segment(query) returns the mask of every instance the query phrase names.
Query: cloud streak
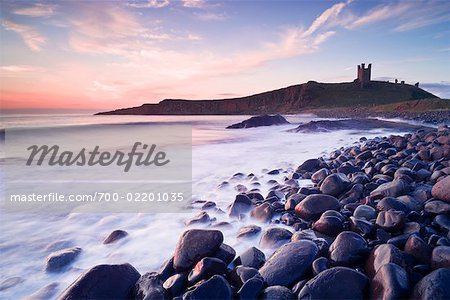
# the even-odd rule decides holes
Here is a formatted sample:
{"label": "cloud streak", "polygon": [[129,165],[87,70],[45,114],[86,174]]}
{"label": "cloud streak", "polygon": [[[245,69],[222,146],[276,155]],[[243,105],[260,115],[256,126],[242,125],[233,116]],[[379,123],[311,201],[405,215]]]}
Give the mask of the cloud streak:
{"label": "cloud streak", "polygon": [[54,5],[53,5],[37,3],[33,5],[32,6],[19,8],[14,10],[13,13],[17,15],[27,16],[32,17],[49,17],[55,14],[56,8],[58,6]]}
{"label": "cloud streak", "polygon": [[21,24],[16,23],[8,20],[2,20],[1,25],[7,30],[15,32],[20,35],[25,44],[33,51],[41,51],[43,47],[47,40],[44,36],[38,33],[33,27]]}

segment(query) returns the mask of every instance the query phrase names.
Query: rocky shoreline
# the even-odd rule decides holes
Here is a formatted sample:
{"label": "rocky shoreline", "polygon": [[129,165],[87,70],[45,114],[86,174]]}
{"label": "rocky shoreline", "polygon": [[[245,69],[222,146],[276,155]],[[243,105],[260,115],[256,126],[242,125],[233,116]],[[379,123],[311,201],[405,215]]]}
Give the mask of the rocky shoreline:
{"label": "rocky shoreline", "polygon": [[[254,246],[237,255],[235,250],[225,243],[221,230],[232,224],[225,222],[214,222],[210,216],[211,210],[220,211],[212,201],[202,201],[200,214],[187,221],[186,225],[204,225],[203,229],[187,229],[180,237],[173,256],[163,263],[160,270],[142,275],[130,264],[114,265],[99,265],[85,272],[56,299],[342,299],[445,299],[450,297],[450,166],[450,131],[447,126],[436,129],[424,129],[402,136],[392,136],[368,140],[361,137],[360,144],[336,150],[326,158],[310,159],[302,163],[295,172],[287,173],[282,182],[274,182],[270,192],[265,196],[255,189],[239,193],[226,210],[231,221],[247,220],[254,224],[242,226],[237,239],[260,239]],[[114,231],[103,243],[111,243],[126,236],[126,232]],[[233,176],[257,181],[255,174],[238,173]],[[311,179],[313,184],[308,187],[299,187],[299,179]],[[53,266],[61,267],[61,260],[52,255]],[[265,257],[264,249],[276,250],[271,256]],[[267,174],[281,174],[286,170],[271,170]],[[266,224],[263,230],[260,223]]]}
{"label": "rocky shoreline", "polygon": [[382,111],[384,112],[377,111],[365,106],[359,106],[361,107],[342,108],[338,108],[316,109],[305,111],[305,113],[312,113],[322,118],[367,118],[371,117],[388,118],[398,118],[437,125],[440,124],[445,124],[449,125],[450,121],[450,110],[422,111],[424,112],[406,111]]}

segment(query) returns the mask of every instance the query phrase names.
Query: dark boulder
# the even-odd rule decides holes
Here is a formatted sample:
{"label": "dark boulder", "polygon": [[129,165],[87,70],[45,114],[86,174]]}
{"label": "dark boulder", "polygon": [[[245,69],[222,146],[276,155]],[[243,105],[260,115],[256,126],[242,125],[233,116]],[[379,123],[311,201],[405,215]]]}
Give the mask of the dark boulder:
{"label": "dark boulder", "polygon": [[307,282],[298,295],[298,300],[327,299],[361,299],[365,298],[365,292],[369,284],[369,279],[363,274],[352,269],[344,267],[336,267],[323,271]]}
{"label": "dark boulder", "polygon": [[272,207],[271,207],[269,203],[262,203],[262,204],[255,207],[251,212],[251,217],[261,222],[265,223],[269,222],[272,218],[274,211]]}
{"label": "dark boulder", "polygon": [[337,236],[335,240],[331,245],[329,249],[329,258],[333,265],[346,266],[351,266],[358,263],[362,262],[366,258],[369,253],[368,245],[364,238],[358,234],[354,232],[348,231],[344,231]]}
{"label": "dark boulder", "polygon": [[405,181],[406,180],[398,179],[393,180],[393,181],[381,184],[380,186],[370,193],[371,196],[376,198],[379,199],[386,197],[397,197],[405,194],[411,190],[411,188],[410,184]]}
{"label": "dark boulder", "polygon": [[439,180],[436,184],[435,183],[432,189],[432,195],[433,197],[446,202],[450,202],[450,175],[446,175],[443,179]]}
{"label": "dark boulder", "polygon": [[297,173],[310,172],[315,172],[320,169],[321,161],[318,159],[308,159],[299,166],[296,171]]}
{"label": "dark boulder", "polygon": [[279,125],[286,124],[290,124],[284,117],[278,114],[276,115],[265,115],[255,116],[241,122],[225,127],[228,129],[235,129],[248,128],[264,126]]}
{"label": "dark boulder", "polygon": [[372,207],[368,205],[360,205],[354,210],[353,215],[356,218],[363,218],[369,221],[376,218],[377,214],[376,215],[376,210]]}
{"label": "dark boulder", "polygon": [[241,286],[241,287],[238,292],[239,298],[241,300],[256,300],[264,287],[264,283],[262,279],[258,278],[252,278],[248,280]]}
{"label": "dark boulder", "polygon": [[231,287],[224,277],[220,275],[214,275],[209,279],[194,286],[194,288],[186,292],[183,296],[182,300],[208,300],[215,299],[232,300],[233,292]]}
{"label": "dark boulder", "polygon": [[77,279],[58,296],[57,300],[93,299],[127,299],[129,298],[134,286],[140,277],[140,275],[136,269],[129,264],[123,264],[119,265],[98,265],[80,275]]}
{"label": "dark boulder", "polygon": [[154,272],[150,272],[145,274],[140,277],[135,286],[133,295],[136,300],[159,299],[165,299],[168,295],[166,290],[163,286],[163,281],[161,277],[158,273]]}
{"label": "dark boulder", "polygon": [[323,257],[320,257],[313,261],[312,265],[312,269],[314,276],[315,276],[321,272],[329,268],[329,263],[327,258]]}
{"label": "dark boulder", "polygon": [[405,213],[401,211],[390,210],[388,211],[383,211],[379,212],[379,213],[376,220],[376,224],[383,229],[390,232],[398,231],[398,230],[402,229],[405,223]]}
{"label": "dark boulder", "polygon": [[346,175],[342,173],[335,173],[326,177],[320,186],[320,189],[323,194],[331,195],[336,197],[345,192],[348,188],[350,184],[350,182]]}
{"label": "dark boulder", "polygon": [[321,215],[318,221],[317,221],[313,224],[312,229],[332,237],[336,236],[345,229],[344,223],[342,218],[340,218],[337,216],[329,215],[325,215],[326,212]]}
{"label": "dark boulder", "polygon": [[239,231],[237,237],[239,239],[245,239],[252,238],[256,236],[260,233],[262,229],[260,226],[254,225],[248,225],[239,229]]}
{"label": "dark boulder", "polygon": [[383,244],[377,246],[372,250],[366,263],[366,267],[365,268],[367,273],[369,277],[374,277],[377,271],[384,265],[390,263],[394,263],[398,265],[402,265],[404,260],[402,252],[395,246],[391,244]]}
{"label": "dark boulder", "polygon": [[421,237],[416,234],[412,234],[408,239],[404,247],[404,252],[410,255],[415,258],[417,262],[425,264],[429,263],[431,255],[431,250],[429,246]]}
{"label": "dark boulder", "polygon": [[286,229],[277,227],[272,227],[264,231],[261,237],[259,244],[261,248],[270,248],[274,249],[280,247],[280,246],[289,242],[292,236],[292,232]]}
{"label": "dark boulder", "polygon": [[311,181],[315,183],[318,183],[325,179],[327,176],[331,174],[330,170],[326,169],[327,168],[322,168],[311,175]]}
{"label": "dark boulder", "polygon": [[234,261],[234,265],[240,265],[254,268],[259,269],[265,262],[266,261],[264,253],[255,247],[251,247],[238,256]]}
{"label": "dark boulder", "polygon": [[387,211],[391,209],[399,211],[403,211],[406,214],[410,212],[411,210],[403,203],[396,198],[390,197],[385,197],[377,203],[376,208],[380,211]]}
{"label": "dark boulder", "polygon": [[449,299],[450,291],[450,285],[448,284],[450,281],[450,269],[442,268],[435,270],[420,280],[415,286],[413,292],[411,296],[412,299],[425,300],[432,299],[434,300]]}
{"label": "dark boulder", "polygon": [[217,258],[221,260],[227,265],[231,263],[235,257],[236,255],[236,251],[230,246],[226,244],[222,244],[219,248],[219,250],[212,255],[210,256]]}
{"label": "dark boulder", "polygon": [[270,286],[274,285],[291,286],[302,278],[310,268],[318,253],[318,249],[314,242],[303,240],[301,241],[295,241],[284,245],[276,251],[260,269],[260,273],[266,283]]}
{"label": "dark boulder", "polygon": [[223,233],[217,230],[209,230],[194,229],[185,231],[179,239],[175,251],[173,266],[178,271],[184,271],[194,266],[202,258],[213,254],[219,249],[223,241]]}
{"label": "dark boulder", "polygon": [[391,263],[382,265],[372,280],[370,286],[370,299],[380,299],[387,300],[404,299],[408,298],[410,291],[409,292],[410,287],[409,278],[407,272],[403,268],[396,264]]}
{"label": "dark boulder", "polygon": [[116,242],[116,241],[121,239],[127,236],[129,234],[125,231],[123,230],[115,230],[109,234],[105,239],[103,242],[103,244],[110,244]]}
{"label": "dark boulder", "polygon": [[251,209],[252,207],[252,203],[251,199],[247,196],[243,194],[238,194],[235,199],[231,205],[229,209],[229,216],[232,217],[238,217],[242,214],[248,213]]}
{"label": "dark boulder", "polygon": [[224,262],[218,258],[206,257],[198,262],[188,275],[188,279],[191,284],[199,281],[203,279],[207,279],[216,274],[221,275],[225,275],[227,272],[227,268]]}
{"label": "dark boulder", "polygon": [[319,219],[322,214],[323,213],[328,210],[339,210],[340,206],[339,201],[334,197],[329,195],[319,194],[312,194],[314,195],[309,195],[295,207],[295,211],[298,216],[305,219],[310,220],[315,220]]}
{"label": "dark boulder", "polygon": [[283,286],[272,286],[265,288],[262,292],[259,299],[264,300],[294,300],[295,296],[293,292],[289,289]]}
{"label": "dark boulder", "polygon": [[46,271],[49,272],[58,272],[63,270],[75,260],[78,256],[81,253],[82,249],[78,247],[72,247],[74,248],[69,248],[60,250],[52,253],[46,258]]}
{"label": "dark boulder", "polygon": [[450,246],[438,246],[433,249],[432,253],[431,262],[431,266],[433,269],[444,268],[450,268]]}

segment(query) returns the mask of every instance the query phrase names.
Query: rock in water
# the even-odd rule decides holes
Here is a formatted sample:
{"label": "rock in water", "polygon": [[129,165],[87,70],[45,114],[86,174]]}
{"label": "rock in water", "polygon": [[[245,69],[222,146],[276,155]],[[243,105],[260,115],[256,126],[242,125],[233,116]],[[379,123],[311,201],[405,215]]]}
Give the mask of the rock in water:
{"label": "rock in water", "polygon": [[126,231],[122,230],[115,230],[109,234],[107,238],[103,241],[103,244],[107,244],[114,243],[114,242],[123,238],[127,236],[128,234]]}
{"label": "rock in water", "polygon": [[157,299],[163,299],[167,298],[167,291],[163,287],[163,281],[161,277],[158,273],[154,272],[149,272],[151,273],[147,273],[140,277],[135,286],[134,295],[133,295],[136,300]]}
{"label": "rock in water", "polygon": [[280,246],[289,242],[292,236],[292,233],[288,230],[283,228],[275,227],[271,227],[273,228],[269,228],[262,234],[260,242],[260,247],[263,248],[269,248],[274,249],[280,247]]}
{"label": "rock in water", "polygon": [[248,267],[252,267],[258,269],[266,262],[265,255],[262,251],[254,247],[251,247],[236,258],[234,262],[235,265],[240,265]]}
{"label": "rock in water", "polygon": [[380,268],[371,282],[370,287],[370,299],[393,299],[404,299],[408,298],[409,294],[409,290],[410,286],[407,272],[401,267],[396,264],[390,263],[384,265]]}
{"label": "rock in water", "polygon": [[386,197],[397,197],[403,195],[409,191],[410,190],[410,186],[406,181],[399,179],[395,179],[394,181],[385,183],[380,185],[380,186],[370,193],[371,196],[380,199]]}
{"label": "rock in water", "polygon": [[267,126],[276,125],[289,124],[289,122],[282,116],[278,114],[276,115],[264,115],[252,117],[239,123],[234,124],[227,127],[225,128],[230,129],[250,128],[254,127]]}
{"label": "rock in water", "polygon": [[180,238],[176,246],[173,265],[177,271],[184,271],[189,269],[195,265],[202,258],[213,254],[219,249],[223,241],[223,233],[217,230],[210,230],[192,229],[184,232]]}
{"label": "rock in water", "polygon": [[198,300],[202,299],[203,300],[218,299],[225,300],[232,299],[233,292],[229,284],[225,279],[225,278],[219,275],[214,275],[209,279],[204,282],[199,284],[194,288],[183,295],[183,300]]}
{"label": "rock in water", "polygon": [[57,299],[62,300],[89,299],[128,299],[135,284],[141,276],[134,267],[127,263],[128,264],[114,265],[98,265],[85,272],[74,282],[59,295]]}
{"label": "rock in water", "polygon": [[205,257],[199,261],[188,275],[188,279],[190,283],[194,283],[200,281],[201,279],[205,279],[209,278],[214,275],[218,274],[219,275],[224,275],[227,273],[227,269],[225,263],[221,260],[217,258]]}
{"label": "rock in water", "polygon": [[315,243],[307,240],[301,240],[288,243],[279,248],[260,269],[260,273],[266,283],[270,286],[277,285],[290,286],[300,280],[310,268],[318,253],[318,249]]}
{"label": "rock in water", "polygon": [[438,246],[434,248],[432,252],[431,265],[433,269],[444,268],[449,268],[450,270],[450,246]]}
{"label": "rock in water", "polygon": [[432,196],[435,198],[448,202],[450,202],[450,175],[447,175],[447,176],[439,181],[435,184],[434,185],[432,189]]}
{"label": "rock in water", "polygon": [[345,266],[350,266],[362,262],[369,252],[368,246],[364,238],[358,234],[354,232],[349,231],[345,231],[340,233],[335,240],[331,245],[329,249],[329,256],[332,264],[336,265]]}
{"label": "rock in water", "polygon": [[245,195],[241,194],[238,194],[229,209],[229,216],[232,217],[238,217],[242,214],[249,212],[252,206],[252,202],[250,198]]}
{"label": "rock in water", "polygon": [[411,299],[426,300],[431,299],[436,300],[445,299],[449,299],[450,291],[450,285],[448,284],[450,281],[450,269],[441,268],[432,272],[420,280],[415,286],[412,294]]}
{"label": "rock in water", "polygon": [[323,299],[361,299],[365,298],[365,291],[369,283],[369,279],[363,274],[352,269],[344,267],[335,267],[322,272],[307,282],[298,295],[298,300]]}
{"label": "rock in water", "polygon": [[329,195],[319,194],[312,194],[314,195],[309,195],[295,207],[296,214],[302,218],[309,220],[315,220],[319,219],[323,212],[330,210],[339,210],[340,206],[339,201],[334,197]]}
{"label": "rock in water", "polygon": [[60,271],[67,266],[73,262],[80,253],[81,253],[82,249],[78,247],[73,247],[75,248],[69,248],[60,250],[52,253],[47,257],[46,262],[46,271],[51,272],[56,272]]}

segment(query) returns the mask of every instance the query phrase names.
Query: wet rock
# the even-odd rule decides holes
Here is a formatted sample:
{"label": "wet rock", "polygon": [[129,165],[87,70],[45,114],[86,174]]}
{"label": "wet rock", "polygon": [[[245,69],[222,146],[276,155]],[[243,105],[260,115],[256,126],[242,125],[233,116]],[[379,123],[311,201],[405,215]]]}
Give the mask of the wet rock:
{"label": "wet rock", "polygon": [[329,169],[323,168],[314,173],[311,177],[312,182],[317,183],[321,182],[323,180],[329,175],[332,173],[328,170]]}
{"label": "wet rock", "polygon": [[410,285],[408,275],[406,271],[401,267],[396,264],[391,263],[382,265],[378,271],[372,280],[370,286],[370,298],[373,299],[393,300],[398,299],[404,299],[408,298]]}
{"label": "wet rock", "polygon": [[261,294],[260,297],[261,300],[294,300],[295,296],[293,292],[289,289],[283,286],[272,286],[265,288]]}
{"label": "wet rock", "polygon": [[314,223],[312,227],[312,229],[324,234],[328,235],[333,237],[336,236],[345,229],[345,227],[342,218],[336,217],[338,216],[329,215],[325,215],[325,212],[319,219],[319,220]]}
{"label": "wet rock", "polygon": [[383,229],[387,231],[392,232],[397,231],[403,228],[405,221],[405,213],[400,211],[391,210],[387,211],[380,211],[376,220],[376,224]]}
{"label": "wet rock", "polygon": [[212,201],[208,201],[200,208],[203,210],[207,210],[212,209],[216,207],[216,203]]}
{"label": "wet rock", "polygon": [[324,257],[320,257],[313,261],[312,266],[312,268],[314,276],[315,276],[321,272],[329,268],[329,264],[328,260]]}
{"label": "wet rock", "polygon": [[194,229],[185,231],[179,239],[175,251],[173,266],[178,271],[182,271],[192,268],[201,258],[214,254],[218,250],[223,241],[223,234],[217,230],[207,230]]}
{"label": "wet rock", "polygon": [[450,231],[450,216],[445,214],[440,214],[435,217],[433,221],[433,224],[441,228],[443,231],[448,232]]}
{"label": "wet rock", "polygon": [[314,195],[309,195],[295,207],[295,211],[298,216],[305,219],[310,220],[315,220],[319,219],[322,214],[323,213],[328,210],[339,210],[340,206],[339,201],[334,197],[329,195],[317,194],[312,194]]}
{"label": "wet rock", "polygon": [[[136,269],[129,264],[123,264],[119,265],[98,265],[80,275],[75,281],[58,296],[57,300],[86,299],[127,299],[132,291],[134,286],[140,277],[140,275]],[[138,299],[144,299],[142,297]]]}
{"label": "wet rock", "polygon": [[349,223],[350,227],[350,230],[357,233],[366,238],[371,236],[373,235],[375,226],[370,222],[365,219],[358,219],[354,217],[350,217]]}
{"label": "wet rock", "polygon": [[377,246],[372,250],[366,263],[366,271],[369,277],[374,277],[377,271],[384,265],[389,263],[393,263],[399,265],[403,265],[403,255],[401,251],[395,246],[391,244],[383,244]]}
{"label": "wet rock", "polygon": [[241,266],[237,266],[230,274],[229,276],[232,281],[233,285],[240,287],[244,283],[250,279],[256,277],[261,278],[260,274],[256,268]]}
{"label": "wet rock", "polygon": [[335,173],[326,177],[322,183],[320,187],[321,193],[329,195],[334,196],[336,197],[345,192],[348,188],[350,184],[350,182],[346,175],[342,173]]}
{"label": "wet rock", "polygon": [[70,248],[64,249],[51,253],[46,259],[46,271],[49,272],[57,272],[61,271],[75,260],[78,256],[81,253],[82,249],[78,247],[73,247],[75,248]]}
{"label": "wet rock", "polygon": [[233,203],[231,205],[229,209],[229,216],[232,217],[238,217],[242,214],[248,213],[251,209],[252,207],[252,203],[251,199],[247,196],[243,194],[238,194],[235,199]]}
{"label": "wet rock", "polygon": [[218,299],[231,300],[233,295],[233,291],[232,291],[231,287],[224,277],[218,275],[214,275],[209,279],[197,285],[191,290],[190,290],[183,295],[183,300],[195,300],[202,299],[206,300],[213,299]]}
{"label": "wet rock", "polygon": [[261,292],[264,287],[264,283],[262,279],[258,278],[252,278],[248,280],[247,280],[238,291],[239,299],[242,300],[256,300],[258,296]]}
{"label": "wet rock", "polygon": [[115,230],[109,234],[103,242],[103,244],[107,244],[114,243],[114,242],[123,238],[127,236],[128,234],[126,231],[122,230]]}
{"label": "wet rock", "polygon": [[265,115],[255,116],[241,122],[225,127],[228,129],[235,129],[248,128],[264,126],[279,125],[285,124],[289,124],[289,122],[282,116],[278,114],[276,115]]}
{"label": "wet rock", "polygon": [[189,226],[197,224],[206,224],[211,222],[211,219],[209,215],[204,211],[201,212],[189,220],[188,219],[185,223],[186,226]]}
{"label": "wet rock", "polygon": [[187,287],[188,283],[187,275],[184,273],[180,273],[172,276],[167,279],[163,284],[163,288],[168,291],[169,294],[173,297],[180,296]]}
{"label": "wet rock", "polygon": [[314,242],[303,240],[301,241],[295,241],[284,245],[276,251],[260,269],[260,273],[266,283],[270,286],[274,285],[291,286],[302,278],[311,266],[318,253],[318,249]]}
{"label": "wet rock", "polygon": [[443,179],[439,180],[436,184],[435,183],[432,189],[432,195],[433,197],[446,202],[450,202],[450,175],[446,175]]}
{"label": "wet rock", "polygon": [[240,265],[254,268],[259,269],[265,262],[266,261],[264,253],[255,247],[252,247],[245,251],[236,258],[234,262],[235,265]]}
{"label": "wet rock", "polygon": [[424,210],[427,212],[435,214],[450,214],[450,203],[438,200],[433,200],[426,203],[425,202]]}
{"label": "wet rock", "polygon": [[255,207],[251,212],[251,217],[261,222],[265,223],[269,222],[272,218],[274,211],[272,207],[271,207],[269,203],[262,203],[262,204]]}
{"label": "wet rock", "polygon": [[412,234],[408,239],[404,247],[404,251],[408,254],[415,258],[419,263],[425,263],[423,264],[429,263],[431,254],[431,250],[428,245],[422,238],[415,234]]}
{"label": "wet rock", "polygon": [[450,285],[447,283],[450,282],[450,269],[441,268],[432,272],[426,276],[415,285],[413,292],[411,296],[412,299],[425,300],[431,299],[435,300],[444,299],[448,299],[450,292]]}
{"label": "wet rock", "polygon": [[209,278],[214,275],[222,275],[226,274],[227,270],[225,263],[221,260],[217,258],[205,257],[198,262],[188,276],[188,279],[191,284],[200,281],[200,280]]}
{"label": "wet rock", "polygon": [[407,182],[401,179],[397,179],[393,181],[381,184],[380,186],[370,193],[371,196],[376,198],[378,199],[386,197],[397,197],[402,195],[405,194],[410,191],[411,187]]}
{"label": "wet rock", "polygon": [[352,215],[356,218],[363,218],[369,221],[376,218],[376,210],[372,207],[368,205],[359,205],[355,210]]}
{"label": "wet rock", "polygon": [[235,250],[230,246],[226,244],[222,244],[219,248],[219,250],[211,256],[217,258],[223,261],[226,265],[230,264],[233,260],[235,258],[236,254]]}
{"label": "wet rock", "polygon": [[369,284],[369,279],[363,274],[352,269],[344,267],[336,267],[323,271],[307,282],[298,295],[298,300],[315,299],[361,299],[365,298],[365,291]]}
{"label": "wet rock", "polygon": [[239,239],[245,239],[252,238],[256,236],[260,233],[262,229],[260,226],[254,225],[248,225],[239,229],[239,231],[237,237]]}
{"label": "wet rock", "polygon": [[134,288],[132,296],[137,300],[152,299],[163,299],[167,297],[167,291],[163,287],[163,281],[158,273],[154,272],[150,272],[141,276],[137,282]]}
{"label": "wet rock", "polygon": [[450,268],[450,246],[438,246],[433,249],[431,259],[431,266],[433,269],[444,268]]}
{"label": "wet rock", "polygon": [[329,256],[330,260],[333,265],[346,266],[350,266],[362,262],[368,254],[369,252],[368,246],[364,238],[358,234],[354,232],[348,231],[344,231],[337,236],[335,240],[331,245],[329,249]]}
{"label": "wet rock", "polygon": [[318,159],[308,159],[298,167],[296,172],[298,173],[309,172],[315,172],[320,169],[321,161]]}
{"label": "wet rock", "polygon": [[392,209],[395,210],[404,212],[406,214],[410,212],[411,211],[404,203],[400,202],[397,198],[389,197],[385,197],[377,203],[376,208],[380,211],[387,211]]}
{"label": "wet rock", "polygon": [[259,245],[263,248],[273,248],[271,249],[277,248],[280,246],[289,242],[292,236],[292,234],[289,230],[282,228],[276,227],[272,227],[264,231],[261,237]]}
{"label": "wet rock", "polygon": [[285,206],[285,210],[291,210],[295,209],[295,206],[302,200],[306,197],[306,195],[300,194],[294,194],[290,196],[289,196],[287,200],[286,201]]}

